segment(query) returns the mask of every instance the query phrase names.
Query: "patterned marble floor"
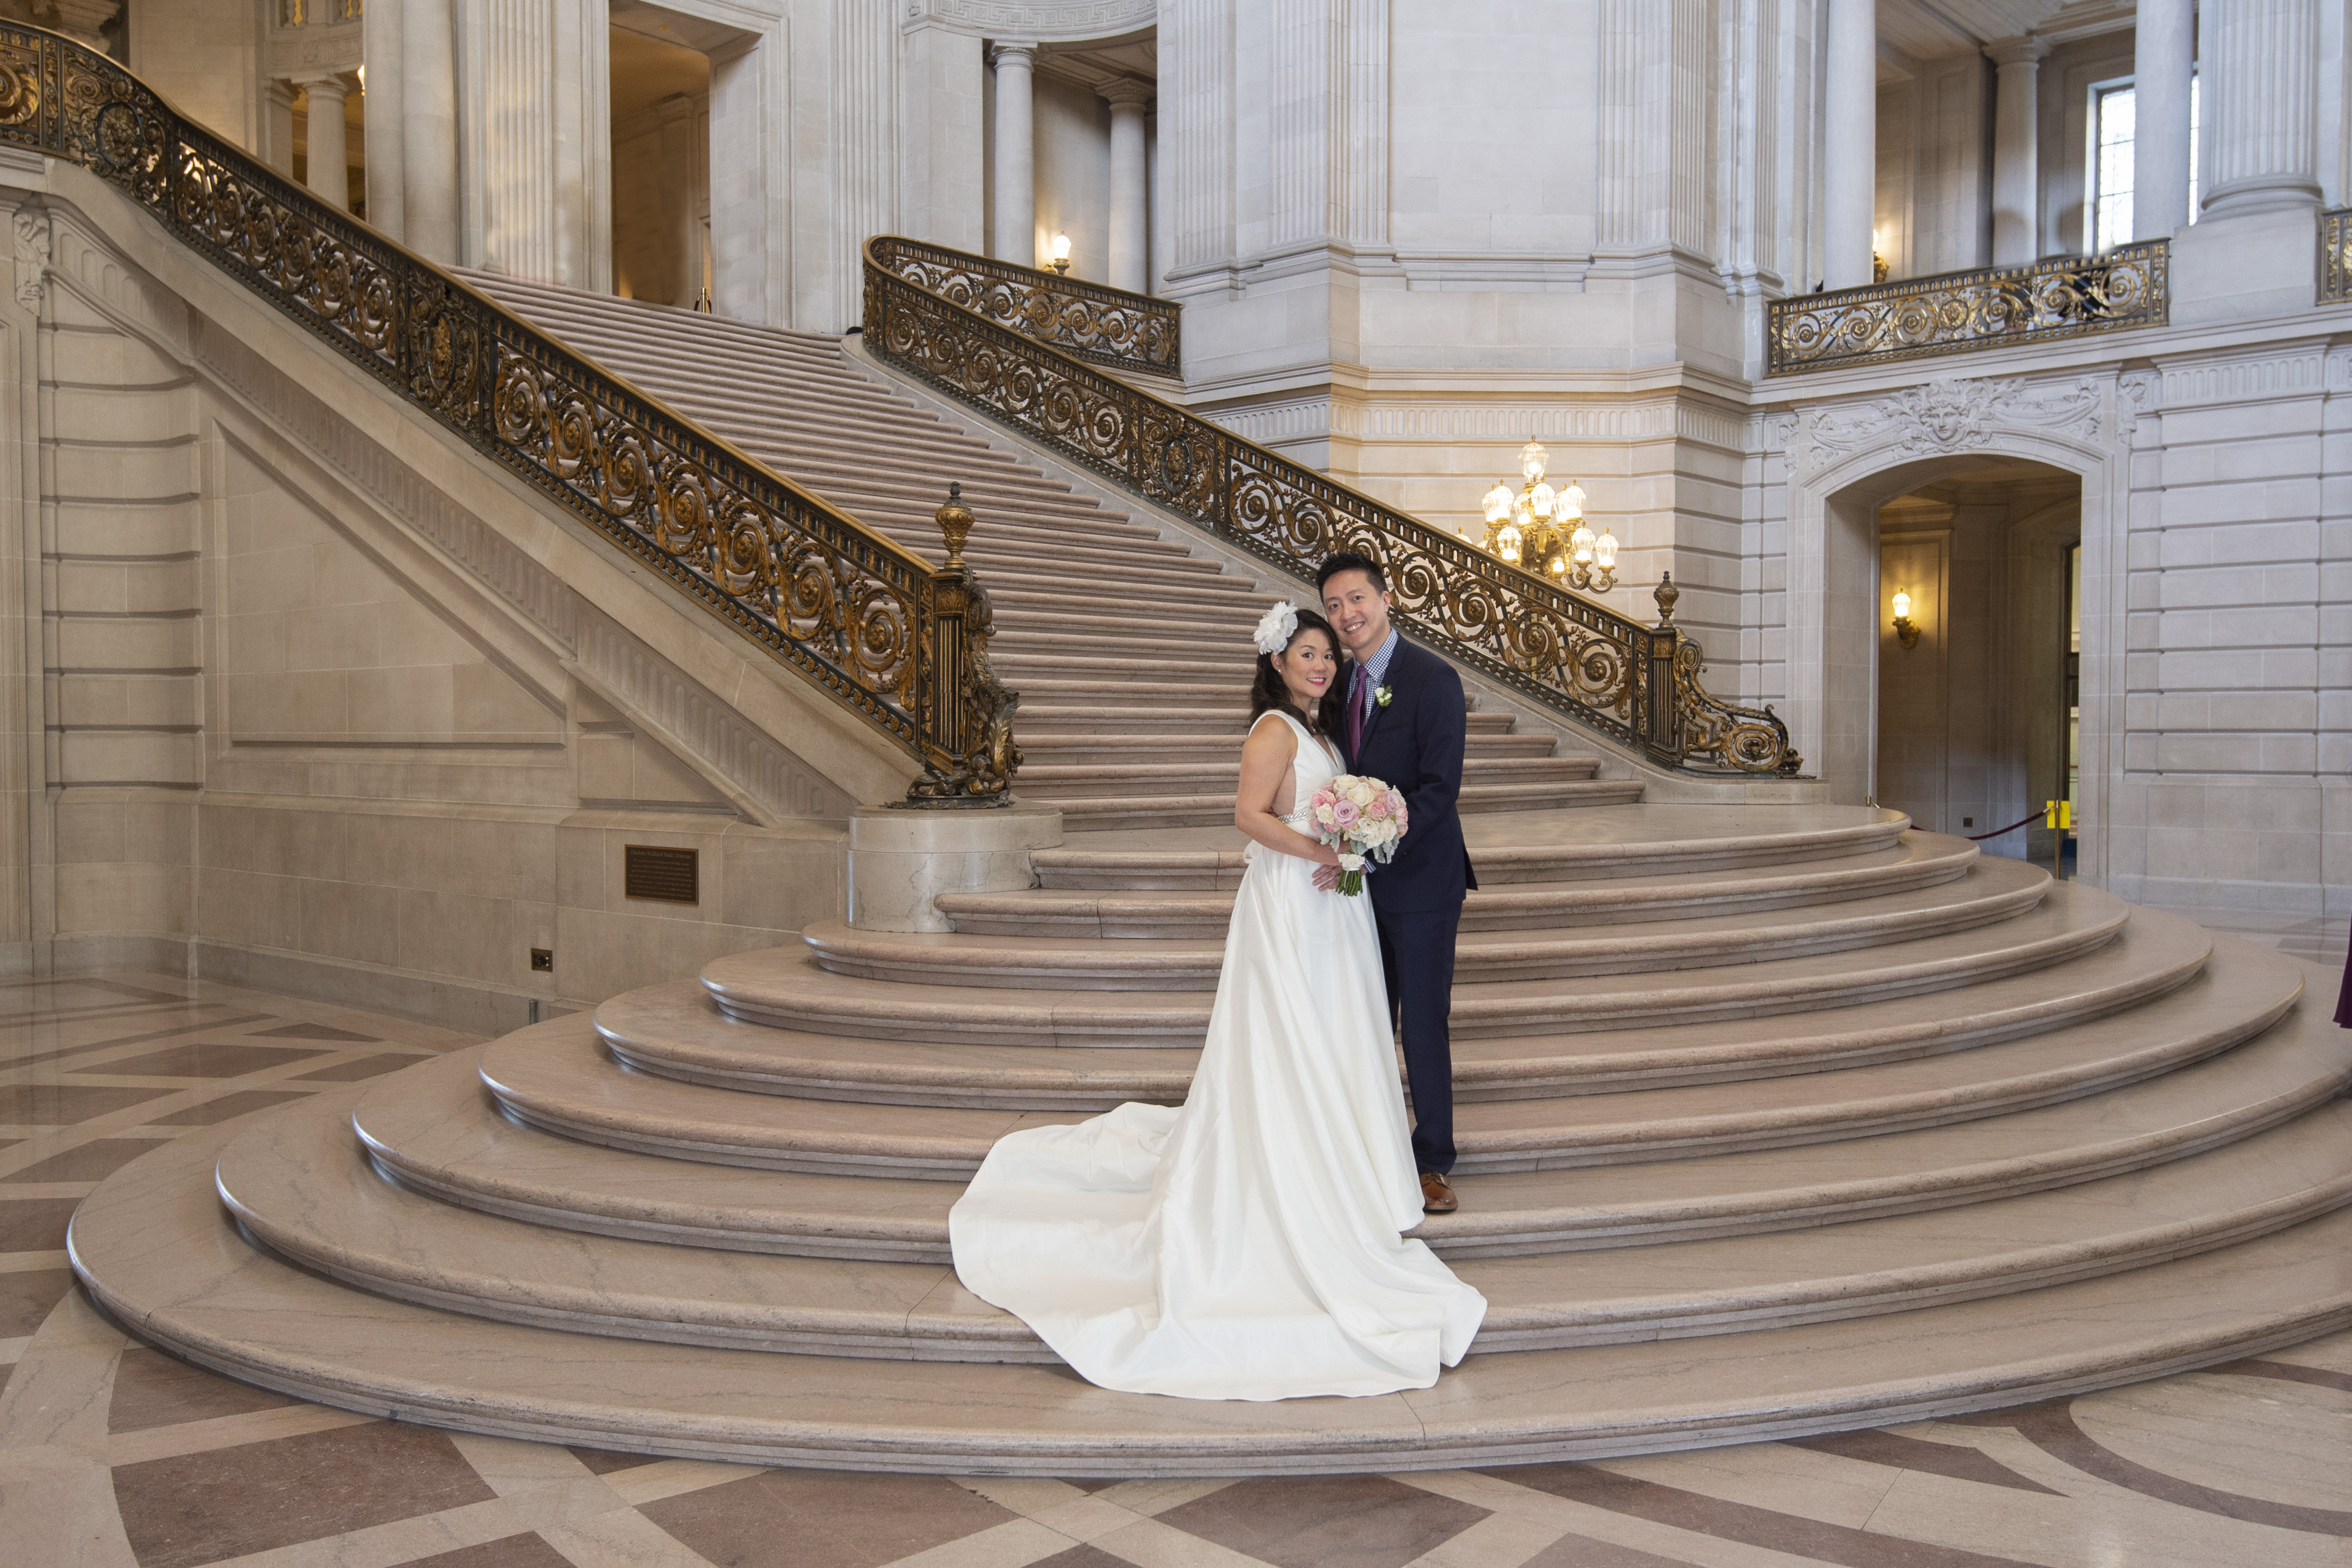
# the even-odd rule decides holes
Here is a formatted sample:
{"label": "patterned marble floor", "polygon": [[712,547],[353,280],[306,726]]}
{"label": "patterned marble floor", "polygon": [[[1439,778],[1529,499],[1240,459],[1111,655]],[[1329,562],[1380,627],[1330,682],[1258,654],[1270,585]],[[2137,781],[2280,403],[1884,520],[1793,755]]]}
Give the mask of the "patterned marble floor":
{"label": "patterned marble floor", "polygon": [[220,1563],[287,1568],[1988,1568],[2021,1563],[2060,1568],[2352,1568],[2352,1333],[2222,1368],[2081,1398],[1875,1432],[1601,1463],[1333,1479],[1111,1482],[895,1477],[748,1469],[454,1435],[309,1405],[215,1377],[136,1344],[73,1291],[62,1249],[66,1217],[95,1181],[162,1141],[471,1042],[429,1026],[219,986],[130,973],[0,986],[0,1560],[26,1568],[188,1568]]}

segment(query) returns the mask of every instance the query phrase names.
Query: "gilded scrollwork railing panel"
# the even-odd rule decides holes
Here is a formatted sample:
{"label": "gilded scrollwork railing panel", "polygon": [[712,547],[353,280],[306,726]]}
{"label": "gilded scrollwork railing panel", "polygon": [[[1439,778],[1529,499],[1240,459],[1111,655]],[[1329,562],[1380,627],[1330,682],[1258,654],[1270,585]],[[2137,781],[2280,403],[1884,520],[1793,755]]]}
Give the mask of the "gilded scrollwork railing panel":
{"label": "gilded scrollwork railing panel", "polygon": [[2352,208],[2331,210],[2322,214],[2319,228],[2319,279],[2316,294],[2317,304],[2352,302]]}
{"label": "gilded scrollwork railing panel", "polygon": [[1339,549],[1356,549],[1386,562],[1399,615],[1424,639],[1555,711],[1671,767],[1700,765],[1734,773],[1794,773],[1801,765],[1782,722],[1769,712],[1720,703],[1702,688],[1700,650],[1671,624],[1672,589],[1662,589],[1663,622],[1652,629],[1486,555],[1448,531],[1430,527],[911,281],[892,259],[904,242],[882,236],[867,246],[866,341],[870,350],[1074,461],[1309,583],[1321,559]]}
{"label": "gilded scrollwork railing panel", "polygon": [[885,255],[900,277],[1034,340],[1054,343],[1066,353],[1114,369],[1172,377],[1181,375],[1181,308],[1174,302],[915,241],[894,238]]}
{"label": "gilded scrollwork railing panel", "polygon": [[909,798],[929,802],[1002,800],[1019,758],[1009,731],[1017,701],[989,672],[987,599],[960,562],[940,570],[767,470],[696,424],[584,361],[491,301],[189,121],[105,56],[38,28],[0,23],[0,141],[81,164],[120,189],[181,241],[610,539],[903,747],[922,767]]}
{"label": "gilded scrollwork railing panel", "polygon": [[1777,375],[1878,363],[2118,329],[2163,325],[2168,320],[2168,241],[2153,240],[2116,247],[2097,256],[2053,257],[2023,267],[1968,271],[1775,300],[1768,310],[1769,372]]}

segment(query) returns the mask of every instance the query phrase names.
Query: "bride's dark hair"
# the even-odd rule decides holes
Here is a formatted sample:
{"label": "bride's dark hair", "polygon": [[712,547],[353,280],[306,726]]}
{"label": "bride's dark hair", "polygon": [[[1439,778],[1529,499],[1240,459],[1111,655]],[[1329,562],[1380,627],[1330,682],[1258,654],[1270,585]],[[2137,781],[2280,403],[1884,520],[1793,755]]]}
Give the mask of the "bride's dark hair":
{"label": "bride's dark hair", "polygon": [[[1276,668],[1273,655],[1259,653],[1251,695],[1253,724],[1266,712],[1279,709],[1300,720],[1315,735],[1333,734],[1326,718],[1335,718],[1338,712],[1336,683],[1318,699],[1312,713],[1302,712],[1294,703],[1283,677]],[[1315,611],[1300,608],[1297,612],[1297,622],[1283,652],[1310,632],[1320,632],[1335,656],[1340,645],[1328,621]]]}

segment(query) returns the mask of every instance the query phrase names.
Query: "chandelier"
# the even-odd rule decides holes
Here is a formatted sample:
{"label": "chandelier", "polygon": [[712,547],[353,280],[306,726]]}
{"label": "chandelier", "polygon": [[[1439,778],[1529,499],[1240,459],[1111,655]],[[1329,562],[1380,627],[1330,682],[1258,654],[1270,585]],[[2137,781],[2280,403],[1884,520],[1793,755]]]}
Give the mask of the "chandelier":
{"label": "chandelier", "polygon": [[1482,549],[1497,559],[1581,591],[1607,591],[1614,586],[1614,567],[1619,543],[1605,525],[1597,536],[1589,527],[1582,512],[1587,494],[1574,480],[1558,491],[1545,480],[1548,450],[1532,437],[1519,454],[1525,485],[1515,496],[1507,481],[1498,481],[1483,499],[1487,529]]}

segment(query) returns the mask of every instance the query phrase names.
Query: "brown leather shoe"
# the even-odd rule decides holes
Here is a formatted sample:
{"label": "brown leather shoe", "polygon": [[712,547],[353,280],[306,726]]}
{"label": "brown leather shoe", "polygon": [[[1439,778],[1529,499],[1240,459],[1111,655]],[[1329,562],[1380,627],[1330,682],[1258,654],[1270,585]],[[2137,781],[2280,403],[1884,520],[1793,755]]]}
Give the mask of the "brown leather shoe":
{"label": "brown leather shoe", "polygon": [[1424,1171],[1420,1177],[1424,1204],[1424,1212],[1430,1214],[1451,1214],[1458,1208],[1458,1200],[1444,1174]]}

